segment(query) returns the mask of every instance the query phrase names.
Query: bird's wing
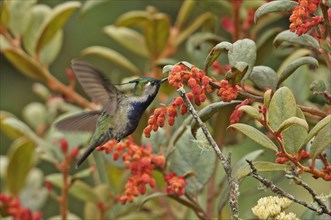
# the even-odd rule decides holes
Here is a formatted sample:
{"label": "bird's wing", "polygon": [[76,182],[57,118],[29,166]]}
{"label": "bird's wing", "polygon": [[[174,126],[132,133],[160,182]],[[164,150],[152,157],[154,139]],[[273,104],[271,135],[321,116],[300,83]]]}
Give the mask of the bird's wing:
{"label": "bird's wing", "polygon": [[109,115],[113,115],[117,108],[118,99],[122,96],[124,96],[114,85],[95,68],[90,64],[83,61],[73,60],[72,63],[72,68],[78,80],[82,86],[85,92],[91,97],[93,101],[100,103],[104,108],[104,109]]}
{"label": "bird's wing", "polygon": [[63,119],[55,123],[55,127],[60,130],[67,131],[81,131],[94,132],[96,129],[98,119],[102,112],[98,111],[90,111],[88,112],[83,112]]}

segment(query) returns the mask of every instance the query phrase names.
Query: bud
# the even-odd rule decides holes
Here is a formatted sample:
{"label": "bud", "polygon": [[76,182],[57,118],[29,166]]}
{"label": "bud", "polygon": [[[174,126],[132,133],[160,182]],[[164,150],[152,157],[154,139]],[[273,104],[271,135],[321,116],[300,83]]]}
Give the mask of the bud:
{"label": "bud", "polygon": [[62,138],[61,141],[61,149],[63,153],[67,153],[68,149],[68,143],[66,139],[64,138]]}
{"label": "bud", "polygon": [[70,153],[70,157],[71,159],[75,159],[79,151],[79,148],[78,147],[74,147]]}

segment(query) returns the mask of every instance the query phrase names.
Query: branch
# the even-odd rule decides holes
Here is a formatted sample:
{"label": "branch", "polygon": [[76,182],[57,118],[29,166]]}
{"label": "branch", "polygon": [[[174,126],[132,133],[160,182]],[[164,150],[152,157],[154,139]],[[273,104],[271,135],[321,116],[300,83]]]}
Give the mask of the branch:
{"label": "branch", "polygon": [[195,110],[192,104],[186,95],[185,91],[183,87],[182,87],[177,90],[179,94],[183,99],[188,108],[189,111],[197,122],[202,130],[208,141],[214,150],[217,156],[220,160],[225,171],[226,172],[230,188],[230,197],[229,202],[231,209],[231,213],[232,219],[239,219],[239,215],[238,204],[239,186],[232,174],[231,162],[230,157],[226,158],[219,148],[215,141],[212,137],[206,126],[202,121]]}
{"label": "branch", "polygon": [[258,174],[257,170],[254,166],[252,162],[253,161],[247,160],[245,161],[250,165],[251,171],[249,175],[250,175],[261,182],[265,187],[270,189],[273,192],[280,196],[285,197],[297,203],[302,205],[307,208],[319,214],[328,213],[323,211],[322,209],[318,209],[307,203],[303,201],[297,199],[292,195],[286,192],[262,176]]}
{"label": "branch", "polygon": [[308,191],[311,195],[314,201],[318,204],[322,211],[322,213],[325,213],[331,216],[331,211],[322,201],[318,196],[316,192],[307,184],[300,179],[297,174],[295,170],[293,169],[291,174],[286,175],[288,178],[293,179],[296,184],[301,186]]}

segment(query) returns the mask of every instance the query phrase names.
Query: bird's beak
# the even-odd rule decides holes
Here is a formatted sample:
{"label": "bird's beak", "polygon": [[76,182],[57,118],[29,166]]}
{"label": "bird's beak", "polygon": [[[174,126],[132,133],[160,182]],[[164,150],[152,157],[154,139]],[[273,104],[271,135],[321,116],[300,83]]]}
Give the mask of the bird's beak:
{"label": "bird's beak", "polygon": [[160,80],[160,84],[161,84],[169,79],[168,78],[167,76],[166,78],[164,78]]}

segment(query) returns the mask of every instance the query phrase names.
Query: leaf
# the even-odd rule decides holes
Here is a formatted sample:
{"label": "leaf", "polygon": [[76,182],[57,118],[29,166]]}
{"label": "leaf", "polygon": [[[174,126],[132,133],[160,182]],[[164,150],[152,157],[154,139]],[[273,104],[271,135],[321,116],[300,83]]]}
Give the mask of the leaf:
{"label": "leaf", "polygon": [[306,137],[303,142],[303,145],[307,144],[308,142],[309,141],[324,127],[330,123],[331,119],[331,115],[329,115],[327,116],[317,123],[310,131]]}
{"label": "leaf", "polygon": [[144,28],[149,20],[151,15],[146,11],[131,11],[121,15],[116,21],[116,26],[137,27]]}
{"label": "leaf", "polygon": [[124,27],[118,27],[111,25],[104,27],[104,31],[108,36],[112,38],[124,47],[135,53],[144,57],[148,57],[149,56],[149,52],[147,49],[145,41],[144,42],[144,37],[139,33],[131,29]]}
{"label": "leaf", "polygon": [[1,41],[0,47],[0,51],[6,50],[7,49],[11,47],[10,43],[8,41],[1,33],[0,36],[0,43]]}
{"label": "leaf", "polygon": [[45,23],[44,24],[41,32],[38,38],[36,46],[36,53],[38,54],[41,50],[44,47],[50,42],[58,31],[61,30],[71,15],[75,10],[81,6],[80,2],[73,1],[70,1],[63,3],[55,7]]}
{"label": "leaf", "polygon": [[0,111],[0,119],[1,131],[3,132],[9,137],[14,140],[24,135],[21,131],[19,131],[11,126],[7,124],[4,123],[5,120],[9,118],[16,118],[15,116],[8,112],[4,111]]}
{"label": "leaf", "polygon": [[243,111],[248,114],[248,115],[254,119],[258,120],[261,119],[261,116],[259,112],[256,108],[253,107],[248,105],[243,105],[245,106],[241,106],[238,110],[239,111]]}
{"label": "leaf", "polygon": [[279,79],[277,84],[278,86],[285,80],[293,73],[294,73],[296,69],[297,69],[303,65],[307,64],[310,65],[315,66],[313,67],[318,67],[318,62],[315,58],[306,56],[308,57],[301,57],[295,60],[288,64],[282,73]]}
{"label": "leaf", "polygon": [[239,40],[232,44],[232,50],[229,50],[228,53],[229,63],[231,67],[234,67],[236,63],[240,62],[244,62],[248,64],[249,65],[248,69],[243,78],[243,80],[247,79],[252,71],[253,68],[255,63],[256,57],[256,47],[255,42],[249,39],[241,39],[243,40]]}
{"label": "leaf", "polygon": [[116,51],[106,47],[98,46],[93,46],[86,48],[80,52],[83,55],[96,55],[100,57],[104,58],[113,63],[132,72],[133,73],[138,73],[140,72],[138,68],[130,61],[125,57]]}
{"label": "leaf", "polygon": [[248,63],[239,61],[240,62],[236,62],[232,67],[231,65],[231,71],[227,72],[225,76],[226,78],[226,80],[228,80],[230,84],[234,86],[239,83],[247,72],[249,68],[249,67]]}
{"label": "leaf", "polygon": [[[234,101],[236,100],[229,102],[218,102],[210,104],[202,109],[198,112],[198,115],[203,122],[205,122],[211,118],[214,114],[220,111],[220,109],[221,109],[226,106],[236,104],[238,104],[242,101]],[[198,122],[197,124],[196,120],[193,120],[191,124],[191,132],[194,137],[196,136],[196,133],[199,127]]]}
{"label": "leaf", "polygon": [[165,137],[167,137],[167,133],[164,128],[159,128],[157,132],[152,132],[150,138],[146,138],[143,134],[141,140],[142,144],[147,145],[145,146],[151,145],[152,148],[154,153],[159,153],[160,151],[160,147],[165,146],[167,145],[168,139]]}
{"label": "leaf", "polygon": [[289,64],[295,60],[301,57],[306,56],[311,54],[311,51],[307,49],[298,49],[292,53],[284,60],[280,66],[277,71],[277,76],[278,74],[279,78]]}
{"label": "leaf", "polygon": [[324,151],[327,147],[331,147],[330,144],[331,146],[331,124],[329,121],[329,126],[327,125],[322,128],[317,134],[314,140],[310,149],[310,156],[313,158],[317,157],[318,155]]}
{"label": "leaf", "polygon": [[174,46],[177,47],[182,43],[196,31],[205,23],[210,20],[214,18],[212,14],[208,12],[202,14],[198,17],[187,27],[183,30],[175,40],[174,42]]}
{"label": "leaf", "polygon": [[254,17],[254,21],[256,24],[257,19],[266,14],[274,12],[291,12],[293,8],[294,7],[298,5],[298,3],[293,1],[283,0],[278,0],[280,1],[275,1],[269,2],[264,4],[256,10]]}
{"label": "leaf", "polygon": [[273,130],[277,130],[283,121],[291,117],[296,116],[296,103],[293,95],[291,91],[286,87],[282,87],[276,91],[271,100],[269,105],[267,122]]}
{"label": "leaf", "polygon": [[186,130],[176,143],[175,146],[175,150],[169,158],[170,165],[169,169],[177,174],[175,175],[185,175],[188,173],[194,173],[195,175],[188,178],[186,180],[188,184],[185,189],[186,192],[192,195],[196,195],[204,186],[207,183],[213,172],[213,168],[215,165],[216,158],[215,154],[213,150],[206,150],[202,151],[198,146],[190,132],[190,130]]}
{"label": "leaf", "polygon": [[49,73],[45,71],[33,60],[29,56],[24,53],[23,53],[15,48],[8,48],[4,50],[3,49],[3,53],[8,60],[12,63],[12,65],[25,75],[31,78],[43,81],[48,81],[49,76],[50,77]]}
{"label": "leaf", "polygon": [[47,112],[45,105],[42,104],[37,102],[32,102],[23,108],[23,116],[24,118],[27,122],[29,124],[35,129],[42,124],[45,123],[46,117],[46,110]]}
{"label": "leaf", "polygon": [[231,14],[231,2],[226,1],[222,0],[212,0],[214,1],[206,0],[199,0],[201,1],[197,1],[198,7],[199,8],[201,8],[207,11],[209,11],[218,16],[221,14],[225,16],[230,16]]}
{"label": "leaf", "polygon": [[38,137],[26,124],[18,119],[13,117],[9,117],[2,121],[3,125],[5,125],[9,126],[18,133],[20,133],[32,141],[37,144],[41,142],[41,138]]}
{"label": "leaf", "polygon": [[277,74],[273,69],[267,66],[255,66],[249,76],[249,78],[259,89],[264,90],[267,88],[271,88],[275,92],[278,79]]}
{"label": "leaf", "polygon": [[10,148],[9,158],[9,162],[7,167],[6,176],[6,184],[11,193],[17,196],[25,184],[25,180],[27,176],[28,172],[32,166],[33,162],[35,145],[29,140],[24,137],[15,140]]}
{"label": "leaf", "polygon": [[48,44],[43,47],[40,53],[40,62],[47,65],[52,63],[57,57],[59,54],[61,50],[63,39],[63,31],[61,30],[57,32],[54,37]]}
{"label": "leaf", "polygon": [[291,126],[296,125],[302,126],[304,129],[308,130],[309,127],[307,122],[306,121],[306,120],[296,117],[291,117],[289,118],[284,121],[283,122],[279,127],[277,131],[278,133],[282,133],[285,130]]}
{"label": "leaf", "polygon": [[205,72],[206,74],[208,69],[212,64],[221,54],[222,53],[227,52],[228,54],[228,51],[232,50],[233,46],[231,43],[224,41],[215,46],[210,52],[206,58],[205,65]]}
{"label": "leaf", "polygon": [[169,195],[166,193],[160,192],[156,192],[154,193],[153,193],[144,197],[142,201],[140,202],[139,207],[139,211],[142,208],[145,203],[153,199],[163,197],[165,197]]}
{"label": "leaf", "polygon": [[236,123],[229,126],[238,130],[244,134],[257,143],[267,148],[275,151],[276,153],[278,149],[275,144],[265,135],[261,132],[255,128],[251,126],[244,124],[240,123]]}
{"label": "leaf", "polygon": [[182,4],[179,11],[176,19],[175,26],[176,28],[181,29],[182,26],[185,22],[187,18],[191,13],[192,11],[196,6],[196,2],[194,1],[189,0],[185,0]]}
{"label": "leaf", "polygon": [[[300,151],[302,147],[302,144],[304,139],[307,135],[307,129],[300,125],[295,124],[283,131],[282,136],[283,134],[283,143],[287,152],[290,153],[296,153]],[[300,118],[305,121],[305,118],[303,112],[298,108],[296,108],[296,117],[299,118]],[[285,123],[286,119],[285,121],[282,123]]]}
{"label": "leaf", "polygon": [[33,7],[31,11],[31,20],[28,27],[28,31],[25,31],[22,37],[24,49],[32,56],[35,56],[35,50],[38,38],[42,30],[42,26],[43,24],[46,20],[47,16],[52,13],[52,9],[49,6],[41,4],[38,4]]}
{"label": "leaf", "polygon": [[319,48],[319,44],[317,40],[313,37],[308,34],[304,34],[300,36],[294,33],[289,30],[285,30],[277,35],[274,40],[273,43],[275,47],[279,47],[283,42],[287,42],[293,44],[297,44],[301,45],[305,47],[312,48],[316,50],[320,49]]}
{"label": "leaf", "polygon": [[97,6],[108,2],[107,0],[86,0],[83,4],[81,8],[80,13],[82,16],[86,14],[86,13],[92,9]]}
{"label": "leaf", "polygon": [[[69,190],[69,194],[80,200],[87,202],[95,202],[100,201],[100,199],[90,186],[80,180],[75,180],[72,184]],[[61,173],[53,173],[55,174],[51,174],[47,175],[45,179],[53,185],[61,189],[63,188],[63,178]],[[73,179],[69,176],[68,181],[70,181]]]}
{"label": "leaf", "polygon": [[249,153],[243,156],[233,167],[232,172],[238,181],[239,180],[244,176],[240,176],[241,172],[242,174],[242,169],[246,168],[247,164],[246,160],[254,161],[252,160],[254,160],[261,155],[264,151],[265,150],[256,150],[254,151]]}
{"label": "leaf", "polygon": [[[255,168],[256,168],[258,172],[279,171],[286,171],[290,170],[290,166],[286,164],[282,164],[274,163],[266,161],[253,161],[253,164]],[[249,175],[251,171],[250,168],[249,164],[245,163],[247,164],[237,171],[236,175],[238,179],[242,179],[244,177]]]}
{"label": "leaf", "polygon": [[145,41],[148,49],[151,54],[155,57],[159,57],[163,50],[167,44],[170,33],[170,26],[171,28],[170,21],[168,15],[167,15],[163,13],[157,13],[152,16],[148,21],[148,22],[145,27]]}
{"label": "leaf", "polygon": [[274,27],[276,28],[270,28],[262,33],[261,34],[257,39],[256,42],[257,52],[256,65],[260,65],[264,63],[264,62],[274,50],[274,47],[272,43],[274,38],[282,29],[278,27]]}
{"label": "leaf", "polygon": [[31,0],[29,1],[5,1],[5,6],[7,10],[8,16],[7,21],[9,30],[16,36],[21,36],[27,29],[31,18],[30,13],[32,6],[38,1],[36,0]]}

